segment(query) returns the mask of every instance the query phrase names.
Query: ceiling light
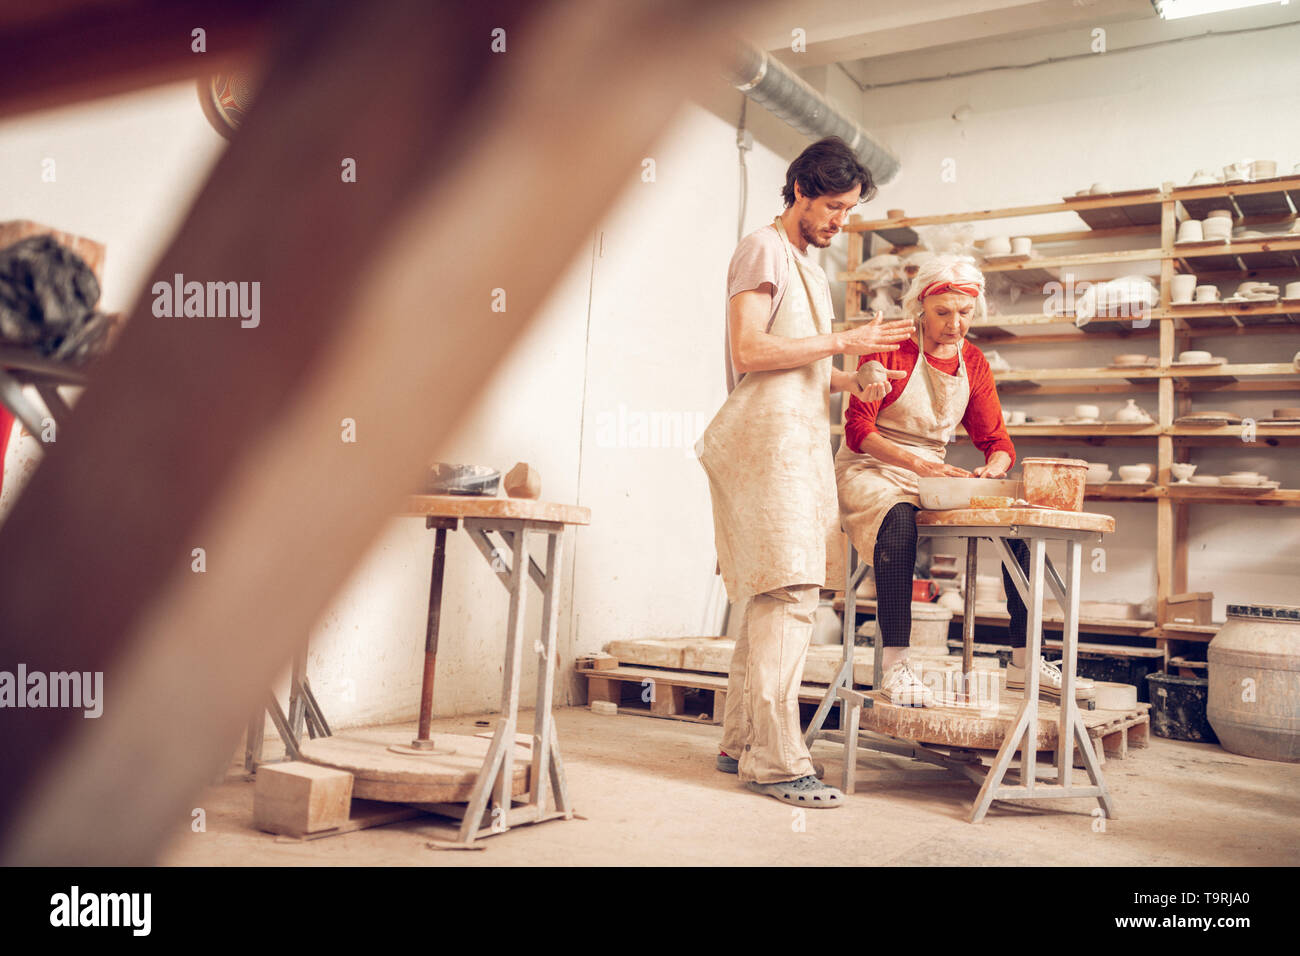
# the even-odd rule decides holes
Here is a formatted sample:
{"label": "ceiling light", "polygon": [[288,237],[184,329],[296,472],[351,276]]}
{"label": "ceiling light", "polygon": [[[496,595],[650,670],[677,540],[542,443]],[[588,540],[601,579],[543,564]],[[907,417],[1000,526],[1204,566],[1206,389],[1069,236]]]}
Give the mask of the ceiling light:
{"label": "ceiling light", "polygon": [[1153,6],[1161,19],[1170,20],[1205,14],[1221,12],[1255,6],[1277,3],[1287,6],[1288,0],[1152,0]]}

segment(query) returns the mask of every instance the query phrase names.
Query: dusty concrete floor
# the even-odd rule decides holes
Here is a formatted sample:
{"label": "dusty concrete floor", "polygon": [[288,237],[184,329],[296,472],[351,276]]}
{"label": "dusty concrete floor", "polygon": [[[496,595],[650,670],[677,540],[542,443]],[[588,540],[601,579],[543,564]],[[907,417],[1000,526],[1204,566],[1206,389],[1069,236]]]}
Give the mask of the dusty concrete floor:
{"label": "dusty concrete floor", "polygon": [[[720,727],[632,715],[601,716],[576,707],[557,710],[558,729],[575,809],[584,818],[523,827],[484,841],[480,853],[429,849],[428,839],[449,840],[453,830],[434,816],[307,842],[283,842],[251,828],[253,784],[232,768],[226,782],[207,791],[200,803],[206,812],[206,833],[182,828],[160,861],[170,865],[691,865],[826,865],[1297,865],[1300,857],[1300,766],[1239,757],[1214,746],[1152,738],[1152,747],[1104,765],[1119,814],[1097,833],[1090,811],[1097,803],[1086,799],[995,806],[980,825],[966,822],[976,787],[910,761],[880,754],[862,760],[863,779],[873,767],[885,772],[883,780],[862,785],[842,809],[807,812],[805,832],[795,831],[791,807],[742,789],[735,778],[713,768]],[[437,732],[476,733],[485,729],[472,716],[435,721]],[[840,771],[839,750],[821,741],[813,749],[833,783]],[[521,714],[521,727],[531,726],[531,714]]]}

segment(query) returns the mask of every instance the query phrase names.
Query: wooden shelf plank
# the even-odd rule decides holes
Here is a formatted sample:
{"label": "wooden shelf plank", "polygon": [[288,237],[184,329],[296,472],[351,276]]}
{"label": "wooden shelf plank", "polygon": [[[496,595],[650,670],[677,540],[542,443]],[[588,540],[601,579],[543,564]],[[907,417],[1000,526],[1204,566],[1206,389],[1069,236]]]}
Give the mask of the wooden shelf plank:
{"label": "wooden shelf plank", "polygon": [[1191,368],[1160,367],[1121,369],[1107,367],[1085,368],[1041,368],[993,372],[996,383],[1027,381],[1031,382],[1052,381],[1090,381],[1123,380],[1127,381],[1168,378],[1188,380],[1207,379],[1230,379],[1235,377],[1284,376],[1300,376],[1291,363],[1245,363]]}

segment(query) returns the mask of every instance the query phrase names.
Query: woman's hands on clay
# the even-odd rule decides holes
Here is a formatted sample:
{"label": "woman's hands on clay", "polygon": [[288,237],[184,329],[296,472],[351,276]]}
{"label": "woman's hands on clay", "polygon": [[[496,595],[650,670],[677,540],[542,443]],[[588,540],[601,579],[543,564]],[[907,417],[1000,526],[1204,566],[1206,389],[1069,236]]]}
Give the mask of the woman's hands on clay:
{"label": "woman's hands on clay", "polygon": [[994,452],[985,464],[976,468],[973,473],[975,477],[996,478],[1001,478],[1006,475],[1011,465],[1011,458],[1006,452],[998,450]]}
{"label": "woman's hands on clay", "polygon": [[974,477],[970,471],[941,462],[937,462],[915,456],[908,468],[921,477],[962,477],[967,478]]}
{"label": "woman's hands on clay", "polygon": [[895,319],[885,323],[882,312],[876,311],[871,321],[856,328],[839,333],[839,351],[846,354],[860,355],[894,351],[899,348],[899,343],[912,337],[915,327],[914,321],[909,318]]}

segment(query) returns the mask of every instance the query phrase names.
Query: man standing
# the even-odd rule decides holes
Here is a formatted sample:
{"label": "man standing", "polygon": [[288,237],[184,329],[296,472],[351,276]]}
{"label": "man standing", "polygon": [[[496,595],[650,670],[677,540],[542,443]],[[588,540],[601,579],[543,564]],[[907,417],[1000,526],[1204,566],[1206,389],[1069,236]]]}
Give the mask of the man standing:
{"label": "man standing", "polygon": [[838,807],[844,794],[818,780],[800,729],[798,693],[820,588],[825,582],[827,537],[838,530],[839,518],[829,427],[829,393],[844,390],[870,401],[882,398],[887,385],[858,386],[854,373],[834,369],[832,355],[893,351],[912,334],[912,320],[874,321],[851,330],[832,332],[834,314],[827,276],[806,251],[809,244],[826,249],[855,205],[875,195],[872,177],[842,140],[832,136],[807,147],[788,168],[783,194],[786,210],[768,225],[744,237],[733,255],[728,275],[727,372],[729,395],[696,446],[710,483],[718,561],[731,602],[746,600],[730,671],[719,770],[737,773],[748,788],[801,807]]}

